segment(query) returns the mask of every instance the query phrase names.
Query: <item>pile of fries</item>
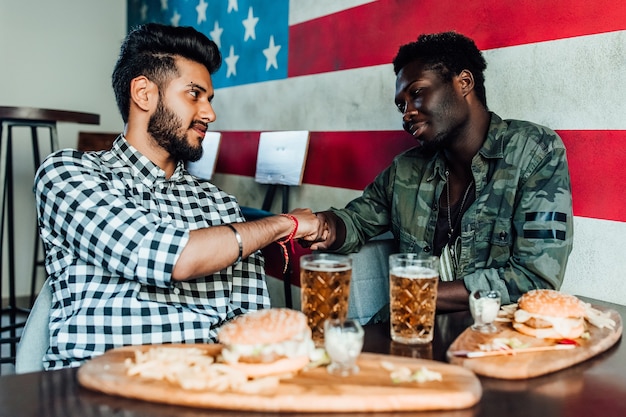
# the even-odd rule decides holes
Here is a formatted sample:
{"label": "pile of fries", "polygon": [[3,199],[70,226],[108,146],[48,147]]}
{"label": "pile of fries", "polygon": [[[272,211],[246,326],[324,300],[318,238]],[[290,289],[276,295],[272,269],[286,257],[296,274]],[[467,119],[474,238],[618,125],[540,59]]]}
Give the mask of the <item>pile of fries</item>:
{"label": "pile of fries", "polygon": [[208,355],[206,351],[196,348],[166,347],[154,347],[144,351],[136,350],[134,359],[128,357],[125,363],[127,370],[127,375],[141,377],[146,379],[167,381],[188,390],[209,390],[215,392],[222,392],[227,391],[253,394],[274,392],[279,383],[279,377],[269,377],[250,379],[242,372],[225,364],[217,362],[215,357]]}

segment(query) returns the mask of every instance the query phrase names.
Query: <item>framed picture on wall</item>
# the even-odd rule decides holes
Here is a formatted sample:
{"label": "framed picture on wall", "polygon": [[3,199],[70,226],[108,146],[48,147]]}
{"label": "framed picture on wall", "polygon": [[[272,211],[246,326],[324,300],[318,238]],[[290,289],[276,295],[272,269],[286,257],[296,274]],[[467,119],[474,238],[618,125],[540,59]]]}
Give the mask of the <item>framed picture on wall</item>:
{"label": "framed picture on wall", "polygon": [[262,132],[260,136],[255,177],[256,182],[263,184],[301,185],[307,156],[309,141],[309,131],[277,131],[273,132]]}

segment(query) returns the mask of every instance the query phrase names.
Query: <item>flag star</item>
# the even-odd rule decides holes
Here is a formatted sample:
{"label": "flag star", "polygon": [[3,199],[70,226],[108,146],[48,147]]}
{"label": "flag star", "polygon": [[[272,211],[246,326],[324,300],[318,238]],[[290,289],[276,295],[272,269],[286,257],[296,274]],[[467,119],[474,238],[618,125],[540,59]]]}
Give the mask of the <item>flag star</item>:
{"label": "flag star", "polygon": [[171,25],[174,26],[179,26],[180,18],[181,20],[181,15],[176,11],[174,11],[174,13],[171,19],[170,20]]}
{"label": "flag star", "polygon": [[168,10],[168,0],[161,0],[161,10]]}
{"label": "flag star", "polygon": [[200,1],[196,7],[196,10],[198,15],[197,19],[197,23],[199,26],[202,22],[206,21],[206,11],[208,4],[204,0],[200,0]]}
{"label": "flag star", "polygon": [[244,41],[245,41],[249,38],[256,39],[255,32],[255,27],[259,20],[259,18],[253,16],[253,8],[250,6],[247,19],[243,20],[242,22],[245,28]]}
{"label": "flag star", "polygon": [[229,13],[233,10],[237,12],[238,12],[238,5],[237,0],[228,0],[228,4],[227,13]]}
{"label": "flag star", "polygon": [[231,74],[236,77],[236,65],[239,58],[239,56],[234,54],[234,48],[235,47],[231,46],[229,56],[224,59],[227,65],[227,72],[226,77],[229,78]]}
{"label": "flag star", "polygon": [[140,9],[141,21],[147,21],[148,5],[145,3],[143,3]]}
{"label": "flag star", "polygon": [[267,60],[266,65],[266,72],[272,66],[277,69],[278,69],[277,59],[276,58],[278,53],[282,46],[274,44],[274,39],[273,34],[270,39],[268,48],[264,49],[263,52]]}
{"label": "flag star", "polygon": [[212,40],[217,44],[218,48],[221,48],[221,36],[224,30],[224,29],[219,27],[219,22],[215,21],[213,30],[209,32],[209,36],[210,35]]}

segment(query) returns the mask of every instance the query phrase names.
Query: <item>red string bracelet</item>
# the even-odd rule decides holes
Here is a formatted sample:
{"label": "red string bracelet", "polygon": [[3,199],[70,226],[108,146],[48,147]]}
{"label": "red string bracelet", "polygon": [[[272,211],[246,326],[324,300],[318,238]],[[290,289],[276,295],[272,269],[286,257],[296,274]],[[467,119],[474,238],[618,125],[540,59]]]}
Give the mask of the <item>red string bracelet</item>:
{"label": "red string bracelet", "polygon": [[287,270],[289,262],[289,251],[285,243],[290,243],[292,251],[295,251],[293,238],[295,237],[298,227],[298,221],[296,217],[292,215],[288,214],[281,214],[279,215],[289,218],[293,224],[293,228],[291,232],[284,238],[277,241],[276,243],[282,248],[285,262],[283,271],[283,275]]}

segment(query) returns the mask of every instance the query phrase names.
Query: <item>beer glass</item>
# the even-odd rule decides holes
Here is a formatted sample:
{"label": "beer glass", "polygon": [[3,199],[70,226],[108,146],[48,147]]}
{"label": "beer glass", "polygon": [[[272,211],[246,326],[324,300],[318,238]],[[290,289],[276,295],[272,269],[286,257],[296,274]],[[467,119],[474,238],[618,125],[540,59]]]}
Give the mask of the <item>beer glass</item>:
{"label": "beer glass", "polygon": [[325,253],[314,253],[300,257],[301,301],[302,312],[307,316],[309,326],[312,331],[312,336],[316,346],[321,347],[324,343],[324,322],[329,319],[345,320],[348,312],[348,302],[352,268],[352,261],[350,255],[344,255]]}
{"label": "beer glass", "polygon": [[426,256],[410,253],[390,254],[389,261],[390,285],[390,313],[391,337],[393,341],[406,344],[423,344],[432,342],[434,330],[437,292],[439,277],[439,258],[434,256]]}

